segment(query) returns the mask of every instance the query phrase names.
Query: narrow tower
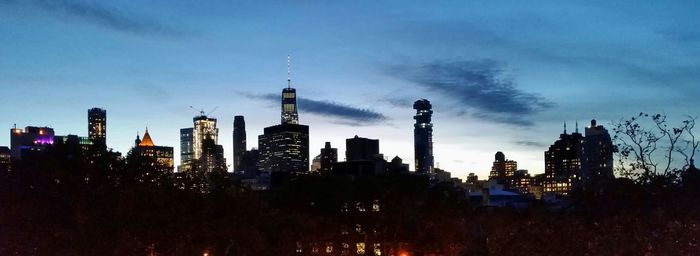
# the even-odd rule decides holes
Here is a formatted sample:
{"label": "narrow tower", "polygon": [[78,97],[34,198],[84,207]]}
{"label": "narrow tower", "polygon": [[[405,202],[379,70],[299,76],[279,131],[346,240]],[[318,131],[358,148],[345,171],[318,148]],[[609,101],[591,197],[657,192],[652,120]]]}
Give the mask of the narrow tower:
{"label": "narrow tower", "polygon": [[432,126],[431,119],[433,111],[432,110],[432,106],[429,101],[425,99],[421,99],[414,103],[413,107],[417,112],[414,118],[417,121],[414,125],[414,138],[415,160],[415,170],[419,173],[433,173],[434,167],[432,132]]}
{"label": "narrow tower", "polygon": [[291,87],[291,59],[288,55],[288,77],[287,81],[288,83],[288,87],[283,89],[282,94],[281,124],[299,124],[296,98],[296,90]]}
{"label": "narrow tower", "polygon": [[93,108],[88,110],[88,126],[89,138],[94,144],[102,147],[106,147],[106,121],[106,110],[98,108]]}
{"label": "narrow tower", "polygon": [[242,172],[241,167],[242,159],[245,153],[247,145],[246,144],[246,133],[244,117],[242,116],[234,116],[233,143],[233,150],[234,172]]}

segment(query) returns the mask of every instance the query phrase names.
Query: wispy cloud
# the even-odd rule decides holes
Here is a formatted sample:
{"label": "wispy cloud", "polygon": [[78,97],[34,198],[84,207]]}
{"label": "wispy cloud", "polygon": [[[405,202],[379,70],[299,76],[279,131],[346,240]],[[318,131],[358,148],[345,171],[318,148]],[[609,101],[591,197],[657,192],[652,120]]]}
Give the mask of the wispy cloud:
{"label": "wispy cloud", "polygon": [[541,148],[545,148],[548,146],[544,143],[533,141],[528,141],[524,140],[522,141],[515,141],[515,144],[522,146],[531,147]]}
{"label": "wispy cloud", "polygon": [[97,2],[89,2],[65,0],[0,0],[0,4],[4,4],[18,6],[29,6],[38,8],[55,15],[62,15],[85,22],[122,32],[140,35],[153,35],[175,37],[184,36],[186,33],[179,29],[172,27],[151,19],[131,14],[124,13],[119,10],[102,5]]}
{"label": "wispy cloud", "polygon": [[[388,120],[388,118],[381,113],[368,109],[355,107],[339,103],[327,101],[321,101],[298,97],[297,102],[300,111],[338,119],[335,123],[347,125],[364,125],[373,124]],[[261,95],[255,94],[247,94],[247,96],[258,99],[274,102],[280,102],[280,95],[272,94],[265,94]]]}
{"label": "wispy cloud", "polygon": [[553,107],[553,103],[537,94],[525,92],[517,88],[513,79],[506,74],[504,64],[493,60],[479,60],[475,61],[438,61],[424,64],[395,66],[388,69],[388,75],[411,82],[428,90],[436,93],[450,101],[453,108],[457,113],[470,114],[475,117],[497,122],[519,125],[532,125],[531,116],[542,111]]}

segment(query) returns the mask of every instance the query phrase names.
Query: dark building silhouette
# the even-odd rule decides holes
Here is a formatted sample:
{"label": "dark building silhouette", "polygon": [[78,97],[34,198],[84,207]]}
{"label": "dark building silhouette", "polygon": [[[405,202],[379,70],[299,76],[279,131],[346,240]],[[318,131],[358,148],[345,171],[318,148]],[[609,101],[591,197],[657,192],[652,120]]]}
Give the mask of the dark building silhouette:
{"label": "dark building silhouette", "polygon": [[238,172],[243,174],[246,178],[253,178],[259,174],[258,161],[259,163],[259,153],[257,149],[250,149],[252,150],[245,151],[241,157],[240,168]]}
{"label": "dark building silhouette", "polygon": [[224,174],[227,172],[226,161],[224,154],[223,146],[217,144],[212,137],[206,137],[203,142],[202,147],[202,153],[200,157],[195,161],[197,171],[202,172],[207,174],[216,173]]}
{"label": "dark building silhouette", "polygon": [[321,149],[320,156],[320,168],[319,170],[323,173],[330,173],[332,168],[332,165],[338,162],[338,152],[337,148],[331,148],[331,143],[329,142],[325,142],[325,146]]}
{"label": "dark building silhouette", "polygon": [[577,131],[571,134],[567,134],[565,125],[564,133],[560,135],[559,139],[553,143],[545,153],[545,175],[543,183],[543,192],[552,192],[563,195],[568,195],[575,185],[581,166],[580,153],[583,136]]}
{"label": "dark building silhouette", "polygon": [[139,174],[139,181],[144,182],[158,183],[162,177],[168,176],[173,173],[174,164],[173,155],[173,147],[159,146],[155,145],[147,129],[146,130],[142,139],[137,135],[132,153],[133,155],[138,157],[143,171],[144,172]]}
{"label": "dark building silhouette", "polygon": [[88,110],[88,137],[92,142],[96,146],[105,149],[106,145],[107,121],[106,110],[98,108],[92,108]]}
{"label": "dark building silhouette", "polygon": [[402,159],[400,157],[396,156],[390,161],[388,168],[388,172],[391,173],[396,174],[409,173],[409,164],[404,164]]}
{"label": "dark building silhouette", "polygon": [[425,99],[421,99],[414,103],[413,107],[417,112],[414,118],[416,122],[414,125],[414,141],[415,163],[415,168],[416,172],[429,174],[434,172],[434,164],[433,149],[432,132],[433,132],[431,120],[432,114],[432,106],[429,101]]}
{"label": "dark building silhouette", "polygon": [[242,159],[247,149],[245,121],[243,116],[234,116],[233,143],[233,168],[234,172],[242,173],[241,165]]}
{"label": "dark building silhouette", "polygon": [[356,136],[353,138],[346,139],[346,161],[337,163],[333,165],[332,170],[333,174],[346,175],[371,175],[382,174],[387,171],[388,164],[383,155],[379,153],[379,140],[364,138]]}
{"label": "dark building silhouette", "polygon": [[359,137],[357,135],[353,138],[346,139],[346,161],[369,160],[376,158],[379,154],[379,140],[365,138]]}
{"label": "dark building silhouette", "polygon": [[585,128],[585,136],[583,139],[580,152],[581,166],[580,180],[581,188],[585,190],[589,190],[600,187],[606,183],[610,182],[614,178],[613,169],[613,144],[610,136],[607,130],[602,125],[597,125],[596,120],[591,120],[590,126]]}
{"label": "dark building silhouette", "polygon": [[48,127],[39,127],[27,126],[24,130],[15,128],[11,129],[10,133],[11,141],[11,155],[13,159],[22,159],[24,154],[28,154],[47,151],[50,146],[54,144],[55,135],[53,129]]}
{"label": "dark building silhouette", "polygon": [[54,145],[58,144],[69,145],[75,145],[79,147],[82,152],[88,152],[93,145],[95,145],[93,140],[88,137],[84,137],[75,135],[69,135],[71,134],[63,136],[58,136],[58,135],[54,137]]}

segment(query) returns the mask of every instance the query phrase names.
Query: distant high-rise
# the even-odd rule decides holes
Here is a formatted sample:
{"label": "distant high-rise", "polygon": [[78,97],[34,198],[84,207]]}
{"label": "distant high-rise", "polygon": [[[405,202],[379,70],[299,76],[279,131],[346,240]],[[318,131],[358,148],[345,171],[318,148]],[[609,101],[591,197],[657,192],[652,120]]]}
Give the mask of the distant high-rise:
{"label": "distant high-rise", "polygon": [[258,140],[258,168],[263,171],[276,173],[281,172],[309,172],[309,127],[305,125],[299,125],[296,101],[296,90],[291,87],[291,81],[288,61],[288,71],[287,88],[283,89],[281,102],[282,106],[281,117],[281,124],[264,128],[264,135],[259,135]]}
{"label": "distant high-rise", "polygon": [[367,160],[372,160],[380,155],[379,144],[379,140],[359,137],[357,135],[353,138],[346,139],[346,162],[354,161]]}
{"label": "distant high-rise", "polygon": [[106,139],[107,125],[106,110],[98,108],[92,108],[88,110],[88,137],[93,143],[95,145],[103,147],[106,147]]}
{"label": "distant high-rise", "polygon": [[281,123],[286,124],[299,124],[296,97],[296,89],[291,87],[290,64],[290,59],[288,55],[288,71],[287,88],[284,88],[282,92],[281,109]]}
{"label": "distant high-rise", "polygon": [[241,165],[242,159],[246,151],[247,143],[246,138],[246,134],[245,121],[243,116],[234,116],[233,141],[233,168],[235,172],[242,172]]}
{"label": "distant high-rise", "polygon": [[580,156],[581,144],[583,137],[578,131],[571,134],[567,134],[566,127],[558,140],[553,143],[545,153],[545,177],[543,182],[544,192],[553,192],[559,194],[566,195],[572,190],[580,172],[581,164]]}
{"label": "distant high-rise", "polygon": [[204,141],[209,138],[216,144],[218,144],[218,128],[216,127],[217,119],[208,117],[203,114],[193,118],[194,125],[193,134],[193,155],[194,159],[199,159],[203,153],[203,149]]}
{"label": "distant high-rise", "polygon": [[602,125],[597,125],[596,120],[591,120],[590,126],[585,128],[585,136],[582,142],[580,154],[581,164],[581,171],[580,180],[583,189],[589,189],[593,186],[598,186],[602,183],[610,181],[614,178],[613,169],[613,144],[610,136],[607,130]]}
{"label": "distant high-rise", "polygon": [[[201,169],[205,167],[205,170],[197,170],[209,172],[212,168],[222,169],[221,166],[225,169],[225,158],[223,157],[223,150],[218,143],[218,128],[216,127],[217,119],[207,117],[202,111],[202,114],[193,118],[193,128],[187,128],[181,129],[181,164],[178,168],[178,172],[185,172],[197,168]],[[202,159],[207,152],[207,159]],[[203,160],[208,163],[203,164]],[[217,161],[216,163],[211,161]]]}
{"label": "distant high-rise", "polygon": [[421,99],[414,103],[413,107],[417,112],[414,118],[416,122],[414,125],[414,141],[415,163],[415,170],[419,173],[434,173],[433,143],[432,138],[433,126],[431,122],[432,112],[432,106],[429,101],[425,99]]}
{"label": "distant high-rise", "polygon": [[492,169],[489,176],[489,180],[496,180],[498,184],[505,185],[503,186],[509,187],[513,185],[513,177],[517,169],[517,162],[513,160],[507,160],[502,152],[498,151],[495,155],[495,159],[492,166]]}
{"label": "distant high-rise", "polygon": [[321,149],[320,156],[320,171],[323,173],[330,173],[332,165],[338,162],[338,152],[337,148],[332,148],[330,142],[325,142],[325,147]]}
{"label": "distant high-rise", "polygon": [[180,160],[181,164],[178,168],[178,172],[185,172],[191,170],[192,162],[194,158],[193,153],[193,138],[194,128],[184,128],[180,130],[180,155],[181,153]]}

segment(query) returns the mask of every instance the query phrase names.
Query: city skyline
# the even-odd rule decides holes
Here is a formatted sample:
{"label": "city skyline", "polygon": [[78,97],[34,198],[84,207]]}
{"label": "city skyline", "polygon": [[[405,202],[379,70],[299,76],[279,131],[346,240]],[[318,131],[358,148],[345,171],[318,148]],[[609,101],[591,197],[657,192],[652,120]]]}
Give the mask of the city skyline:
{"label": "city skyline", "polygon": [[[343,141],[356,135],[380,140],[382,151],[389,160],[396,155],[407,161],[414,158],[412,149],[413,101],[426,97],[434,106],[434,153],[436,166],[464,179],[470,171],[486,178],[494,152],[501,151],[531,173],[544,172],[543,153],[568,123],[571,131],[576,120],[583,124],[594,118],[608,128],[610,122],[642,112],[666,112],[671,118],[698,114],[690,103],[699,94],[700,63],[696,62],[700,53],[693,11],[698,4],[690,1],[672,4],[604,3],[542,3],[550,8],[490,3],[451,3],[425,8],[413,3],[376,3],[376,7],[334,3],[314,5],[296,4],[270,5],[214,3],[208,5],[156,2],[144,4],[133,2],[103,4],[83,2],[0,1],[0,40],[4,46],[0,51],[0,85],[9,96],[0,106],[12,110],[1,115],[5,128],[50,125],[59,134],[87,135],[85,110],[96,106],[108,110],[107,145],[120,152],[127,153],[137,132],[148,127],[158,144],[175,147],[175,163],[179,163],[179,128],[191,126],[191,118],[197,115],[189,106],[206,111],[219,107],[211,116],[219,119],[220,137],[227,159],[232,159],[232,125],[235,114],[247,117],[248,145],[257,145],[257,135],[279,120],[279,90],[285,87],[286,55],[293,55],[291,78],[298,94],[299,121],[310,126],[310,150],[313,156],[328,141],[344,153]],[[355,22],[344,21],[343,11],[352,11]],[[9,145],[9,136],[0,136],[0,145]],[[622,13],[606,5],[618,5],[626,9]],[[456,86],[447,82],[455,79],[462,82]],[[312,26],[314,32],[304,32],[305,26]]]}

